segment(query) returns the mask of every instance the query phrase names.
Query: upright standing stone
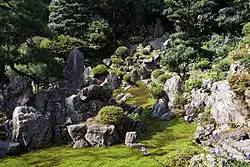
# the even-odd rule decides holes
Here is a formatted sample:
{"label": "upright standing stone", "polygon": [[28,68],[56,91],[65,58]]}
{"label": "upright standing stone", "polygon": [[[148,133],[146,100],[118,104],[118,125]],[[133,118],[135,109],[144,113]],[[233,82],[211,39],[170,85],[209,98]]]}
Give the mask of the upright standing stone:
{"label": "upright standing stone", "polygon": [[125,141],[125,145],[130,146],[128,145],[132,144],[136,142],[137,134],[136,132],[127,132],[126,135]]}
{"label": "upright standing stone", "polygon": [[78,50],[72,50],[70,53],[64,69],[64,73],[66,84],[65,86],[68,94],[69,95],[73,94],[76,90],[80,88],[83,83],[84,75],[84,58],[83,53]]}

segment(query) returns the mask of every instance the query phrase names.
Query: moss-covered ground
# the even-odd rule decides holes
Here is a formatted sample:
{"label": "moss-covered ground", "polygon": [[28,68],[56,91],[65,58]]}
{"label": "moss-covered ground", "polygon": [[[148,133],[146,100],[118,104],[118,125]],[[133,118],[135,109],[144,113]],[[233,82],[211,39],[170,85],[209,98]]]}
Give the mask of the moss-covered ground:
{"label": "moss-covered ground", "polygon": [[[51,167],[53,166],[64,167],[138,167],[179,166],[183,166],[189,158],[190,151],[197,150],[197,147],[193,145],[192,141],[193,139],[193,135],[197,125],[196,123],[192,124],[185,123],[183,119],[167,121],[149,121],[147,124],[147,131],[145,136],[141,139],[141,143],[145,144],[145,148],[149,151],[149,155],[145,155],[139,148],[134,148],[134,149],[126,147],[122,144],[110,147],[89,148],[79,149],[74,149],[69,146],[63,146],[31,151],[31,152],[18,156],[8,157],[0,160],[0,167]],[[149,98],[146,87],[145,89],[141,87],[128,90],[135,97],[129,100],[131,102],[136,101],[136,104],[141,104],[145,106],[152,105],[153,100]],[[138,91],[142,94],[137,94]],[[188,155],[186,152],[188,150]]]}

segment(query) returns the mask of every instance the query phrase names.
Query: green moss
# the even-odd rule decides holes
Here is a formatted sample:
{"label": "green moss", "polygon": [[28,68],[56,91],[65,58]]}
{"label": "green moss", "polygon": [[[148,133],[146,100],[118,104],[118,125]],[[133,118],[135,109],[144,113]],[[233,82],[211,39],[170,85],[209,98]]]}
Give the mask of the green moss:
{"label": "green moss", "polygon": [[109,124],[118,125],[121,121],[124,115],[123,114],[123,109],[119,107],[113,106],[106,106],[102,108],[98,113],[98,118],[101,122],[105,124]]}
{"label": "green moss", "polygon": [[159,69],[154,69],[156,70],[153,70],[151,74],[153,78],[157,79],[158,77],[164,73],[164,72]]}
{"label": "green moss", "polygon": [[107,66],[103,64],[101,64],[97,65],[97,66],[93,68],[93,71],[94,75],[103,75],[108,72],[108,67]]}
{"label": "green moss", "polygon": [[0,159],[0,167],[49,167],[53,166],[64,167],[75,167],[79,166],[90,167],[109,167],[113,166],[118,167],[153,167],[162,166],[160,163],[166,164],[166,166],[174,162],[167,161],[168,156],[176,154],[186,148],[189,148],[193,150],[198,147],[192,145],[193,132],[194,133],[196,129],[196,124],[188,124],[184,122],[181,118],[180,120],[174,120],[166,122],[156,121],[149,122],[148,130],[148,134],[140,141],[146,145],[146,149],[150,152],[149,156],[144,155],[140,148],[136,149],[132,149],[124,146],[125,145],[119,145],[111,147],[88,148],[78,149],[74,149],[69,146],[62,146],[39,150],[35,150],[17,157],[9,157]]}
{"label": "green moss", "polygon": [[124,65],[124,61],[122,59],[115,56],[111,58],[111,62],[116,65],[121,65],[119,66]]}
{"label": "green moss", "polygon": [[128,49],[128,48],[124,46],[121,46],[117,48],[116,53],[117,56],[124,57],[127,55]]}
{"label": "green moss", "polygon": [[152,85],[149,89],[149,93],[151,94],[154,99],[159,99],[163,97],[164,97],[165,92],[164,91],[162,86],[158,85]]}
{"label": "green moss", "polygon": [[130,74],[126,74],[123,76],[123,80],[127,82],[130,82],[131,80],[131,75]]}
{"label": "green moss", "polygon": [[158,79],[159,83],[163,84],[167,81],[166,80],[170,78],[171,76],[167,74],[163,74],[159,76]]}

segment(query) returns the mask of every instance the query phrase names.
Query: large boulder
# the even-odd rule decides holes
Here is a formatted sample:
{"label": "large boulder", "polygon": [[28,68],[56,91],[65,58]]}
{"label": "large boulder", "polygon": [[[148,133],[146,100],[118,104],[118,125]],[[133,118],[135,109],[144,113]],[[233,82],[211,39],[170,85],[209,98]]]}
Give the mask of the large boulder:
{"label": "large boulder", "polygon": [[116,130],[115,126],[111,125],[104,125],[96,123],[92,123],[91,121],[88,121],[85,123],[75,125],[71,125],[67,127],[69,135],[73,141],[73,148],[81,148],[91,146],[109,146],[115,143],[119,140],[119,136]]}
{"label": "large boulder", "polygon": [[116,143],[119,139],[119,137],[114,125],[108,125],[94,124],[96,125],[92,125],[88,126],[87,132],[85,136],[86,140],[93,146],[109,146]]}
{"label": "large boulder", "polygon": [[161,37],[160,37],[148,42],[152,48],[158,50],[158,49],[162,49],[165,47],[163,45],[165,41],[169,38],[169,34],[167,33],[166,33]]}
{"label": "large boulder", "polygon": [[161,120],[170,120],[171,118],[171,113],[168,107],[168,101],[165,99],[160,99],[154,104],[153,108],[153,112],[152,113],[154,118]]}
{"label": "large boulder", "polygon": [[181,80],[179,76],[174,76],[166,80],[166,81],[164,85],[164,90],[168,97],[169,102],[168,103],[169,108],[172,108],[175,100],[176,96],[180,93],[182,85],[181,84]]}
{"label": "large boulder", "polygon": [[7,117],[11,119],[12,118],[12,114],[15,108],[15,107],[27,105],[32,97],[32,89],[31,82],[30,82],[26,79],[22,77],[14,77],[10,79],[12,80],[11,81],[7,88],[7,95],[4,101],[4,112],[6,113]]}
{"label": "large boulder", "polygon": [[20,151],[20,143],[8,141],[1,141],[0,139],[0,153],[9,155],[16,154],[20,153],[21,149]]}
{"label": "large boulder", "polygon": [[23,106],[18,106],[20,107],[16,107],[13,113],[12,126],[13,124],[13,131],[12,140],[20,143],[22,147],[30,149],[35,148],[39,148],[43,147],[47,145],[51,139],[52,132],[51,131],[52,127],[51,122],[51,117],[50,113],[47,113],[43,114],[34,108],[33,107]]}
{"label": "large boulder", "polygon": [[114,90],[119,88],[121,83],[120,82],[118,76],[114,75],[116,74],[110,73],[106,78],[104,82],[109,83],[107,84],[111,86],[110,87]]}
{"label": "large boulder", "polygon": [[209,96],[207,105],[210,109],[211,106],[211,114],[217,123],[221,125],[226,124],[232,122],[241,123],[245,122],[245,116],[241,109],[239,104],[235,102],[236,96],[236,95],[230,88],[229,84],[227,80],[223,81],[215,82],[212,87],[211,92],[211,96]]}
{"label": "large boulder", "polygon": [[65,86],[68,95],[70,95],[74,93],[75,91],[81,87],[83,83],[84,73],[84,58],[83,53],[78,50],[72,50],[69,55],[64,68]]}

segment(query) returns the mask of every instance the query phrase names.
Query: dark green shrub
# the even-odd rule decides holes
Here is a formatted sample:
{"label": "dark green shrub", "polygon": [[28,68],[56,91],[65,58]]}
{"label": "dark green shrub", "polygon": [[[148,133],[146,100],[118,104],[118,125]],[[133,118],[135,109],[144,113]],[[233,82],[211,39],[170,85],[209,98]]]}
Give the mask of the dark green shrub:
{"label": "dark green shrub", "polygon": [[145,123],[151,119],[152,117],[152,110],[150,109],[144,109],[141,114],[140,116],[140,120]]}
{"label": "dark green shrub", "polygon": [[115,53],[116,53],[117,56],[124,57],[127,55],[128,49],[127,47],[123,46],[119,47],[118,47]]}
{"label": "dark green shrub", "polygon": [[119,107],[113,106],[106,106],[102,108],[98,113],[98,118],[102,123],[107,124],[111,124],[118,125],[120,123],[124,116],[123,111],[123,109]]}
{"label": "dark green shrub", "polygon": [[128,40],[129,42],[133,44],[137,44],[143,42],[144,38],[140,36],[133,36],[135,37],[130,37]]}
{"label": "dark green shrub", "polygon": [[93,71],[94,75],[103,75],[107,73],[108,71],[108,67],[107,66],[103,64],[101,64],[97,65],[97,66],[93,68]]}
{"label": "dark green shrub", "polygon": [[202,79],[200,78],[191,78],[187,80],[186,80],[184,85],[185,89],[185,90],[190,92],[193,88],[201,88],[202,84]]}
{"label": "dark green shrub", "polygon": [[167,81],[166,80],[170,78],[171,76],[167,74],[163,74],[158,77],[158,81],[163,84]]}
{"label": "dark green shrub", "polygon": [[112,70],[111,71],[111,72],[120,77],[122,77],[125,73],[119,69],[114,69]]}
{"label": "dark green shrub", "polygon": [[164,97],[165,93],[162,87],[163,86],[158,85],[154,85],[149,88],[149,92],[152,96],[154,99],[159,99],[163,97]]}
{"label": "dark green shrub", "polygon": [[112,57],[111,60],[112,64],[120,65],[124,65],[124,61],[122,59],[115,56],[116,57]]}
{"label": "dark green shrub", "polygon": [[226,72],[224,71],[228,71],[230,67],[228,59],[223,59],[219,61],[217,65],[218,68],[222,70],[220,71]]}
{"label": "dark green shrub", "polygon": [[248,23],[244,25],[242,32],[245,36],[246,35],[250,34],[250,22],[248,22]]}
{"label": "dark green shrub", "polygon": [[235,93],[240,96],[244,96],[244,94],[245,90],[249,90],[250,88],[250,74],[234,74],[236,75],[231,75],[228,79],[230,86]]}
{"label": "dark green shrub", "polygon": [[123,76],[123,80],[127,82],[130,82],[131,80],[131,75],[130,74],[126,74]]}
{"label": "dark green shrub", "polygon": [[153,70],[151,74],[153,78],[157,79],[158,77],[164,73],[164,72],[159,69],[154,69],[156,70]]}

